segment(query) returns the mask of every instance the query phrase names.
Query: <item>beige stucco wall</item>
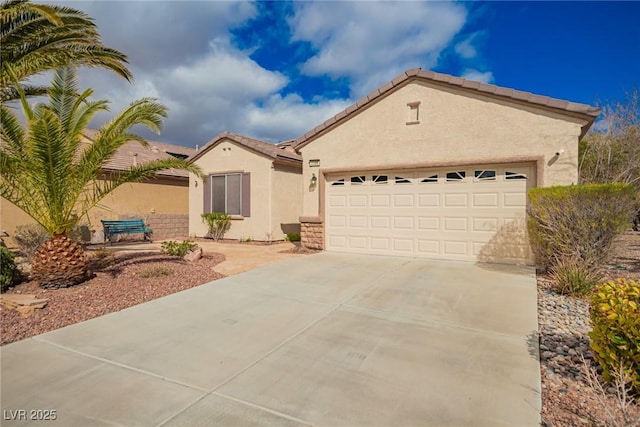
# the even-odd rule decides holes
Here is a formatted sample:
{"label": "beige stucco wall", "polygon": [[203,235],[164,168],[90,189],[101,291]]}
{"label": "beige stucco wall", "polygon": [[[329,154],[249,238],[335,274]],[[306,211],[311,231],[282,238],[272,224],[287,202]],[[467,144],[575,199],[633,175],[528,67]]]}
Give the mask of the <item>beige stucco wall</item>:
{"label": "beige stucco wall", "polygon": [[[230,231],[223,237],[231,239],[242,239],[265,240],[265,234],[272,229],[271,208],[271,194],[272,178],[271,173],[272,161],[267,157],[249,150],[242,146],[228,139],[222,141],[213,147],[194,163],[201,167],[205,175],[222,173],[245,172],[251,173],[251,194],[250,217],[232,220]],[[202,180],[192,175],[190,179],[189,196],[189,233],[198,237],[206,236],[207,230],[200,217],[203,212],[204,197]],[[194,186],[197,180],[198,186]]]}
{"label": "beige stucco wall", "polygon": [[286,234],[293,232],[300,233],[299,222],[299,218],[302,213],[302,201],[303,189],[301,169],[288,166],[278,165],[276,164],[272,170],[273,193],[272,202],[272,226],[273,239],[282,240]]}
{"label": "beige stucco wall", "polygon": [[[89,212],[89,219],[83,218],[80,223],[88,223],[93,230],[102,230],[100,219],[118,219],[119,214],[188,214],[188,196],[187,181],[170,178],[161,178],[141,183],[123,184],[100,203],[107,209],[95,208]],[[0,197],[0,230],[6,230],[9,236],[13,235],[17,226],[35,222],[15,205]],[[14,245],[13,241],[10,237],[5,239],[8,245]]]}
{"label": "beige stucco wall", "polygon": [[[350,119],[300,149],[304,159],[303,182],[309,182],[313,173],[320,176],[319,172],[334,169],[355,170],[374,167],[396,168],[405,165],[425,165],[458,162],[494,163],[503,159],[542,158],[538,181],[548,185],[566,185],[577,182],[578,144],[581,127],[587,122],[527,106],[518,105],[476,94],[442,87],[429,82],[413,81],[371,105]],[[319,190],[304,188],[303,216],[319,216]],[[408,104],[419,102],[419,124],[406,124],[412,119]],[[321,168],[309,168],[309,159],[321,159]],[[564,153],[554,160],[555,153],[562,149]]]}

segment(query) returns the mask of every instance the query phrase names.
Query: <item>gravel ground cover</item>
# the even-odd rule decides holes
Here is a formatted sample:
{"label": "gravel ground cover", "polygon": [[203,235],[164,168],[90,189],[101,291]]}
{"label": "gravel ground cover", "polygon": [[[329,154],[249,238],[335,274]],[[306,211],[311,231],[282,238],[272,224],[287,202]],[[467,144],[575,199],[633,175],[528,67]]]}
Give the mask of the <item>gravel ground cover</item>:
{"label": "gravel ground cover", "polygon": [[10,310],[0,306],[0,344],[4,345],[66,326],[110,313],[216,280],[225,276],[213,271],[213,267],[225,259],[221,254],[207,253],[198,261],[191,263],[185,261],[181,258],[157,253],[117,253],[99,257],[94,254],[91,262],[95,277],[79,285],[70,288],[55,290],[44,290],[39,288],[35,282],[23,282],[6,293],[35,294],[36,298],[45,298],[49,300],[46,307],[25,318],[15,310]]}
{"label": "gravel ground cover", "polygon": [[[540,341],[542,392],[542,415],[543,425],[548,427],[569,426],[616,426],[610,414],[620,413],[616,409],[616,400],[611,392],[606,396],[596,392],[589,386],[586,378],[582,358],[593,366],[597,365],[590,350],[588,333],[591,329],[589,315],[588,299],[569,297],[556,293],[547,277],[543,275],[538,275],[538,314]],[[607,280],[623,277],[640,281],[640,233],[629,232],[619,238],[616,245],[616,254],[607,267]],[[630,427],[640,426],[640,406],[637,401],[630,409],[627,422],[618,424]]]}

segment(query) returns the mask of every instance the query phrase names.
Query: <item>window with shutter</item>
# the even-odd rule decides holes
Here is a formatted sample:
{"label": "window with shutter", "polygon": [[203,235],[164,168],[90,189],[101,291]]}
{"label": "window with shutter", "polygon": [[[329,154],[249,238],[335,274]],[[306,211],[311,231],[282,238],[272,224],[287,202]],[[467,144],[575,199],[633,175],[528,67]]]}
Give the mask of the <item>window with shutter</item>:
{"label": "window with shutter", "polygon": [[223,212],[232,215],[241,215],[245,217],[250,217],[250,173],[233,173],[231,174],[216,174],[207,176],[205,181],[204,190],[204,212]]}

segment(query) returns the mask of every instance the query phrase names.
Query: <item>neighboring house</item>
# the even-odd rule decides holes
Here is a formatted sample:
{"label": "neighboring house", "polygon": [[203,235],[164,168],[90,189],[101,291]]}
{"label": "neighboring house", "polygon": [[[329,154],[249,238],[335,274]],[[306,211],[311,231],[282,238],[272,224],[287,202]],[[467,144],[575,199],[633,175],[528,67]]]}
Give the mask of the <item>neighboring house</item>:
{"label": "neighboring house", "polygon": [[[86,225],[94,232],[102,232],[101,219],[111,219],[142,218],[154,230],[153,239],[178,238],[188,237],[188,193],[189,179],[187,171],[175,170],[168,170],[158,174],[155,178],[139,183],[124,184],[109,195],[101,203],[102,208],[98,207],[91,210],[88,218],[81,219],[80,224]],[[111,176],[134,165],[157,159],[165,159],[172,156],[184,159],[196,153],[194,149],[150,141],[147,148],[135,141],[131,141],[124,144],[105,165],[102,178],[107,179]],[[30,224],[34,222],[29,216],[2,197],[0,203],[0,229],[9,235],[5,239],[8,245],[13,245],[12,237],[18,225]],[[85,130],[86,144],[90,144],[96,132],[92,130]]]}
{"label": "neighboring house", "polygon": [[303,186],[302,241],[304,246],[330,251],[508,263],[533,263],[526,233],[527,190],[533,187],[572,184],[578,181],[578,144],[600,112],[597,108],[412,68],[296,140],[293,146],[303,157]]}
{"label": "neighboring house", "polygon": [[221,133],[203,147],[189,160],[201,167],[206,177],[203,181],[192,175],[189,191],[189,230],[191,235],[205,236],[208,231],[200,215],[210,212],[225,212],[231,215],[232,221],[231,227],[224,237],[232,239],[266,241],[283,240],[287,233],[299,232],[299,217],[302,212],[302,182],[301,175],[302,163],[301,156],[294,151],[289,144],[276,145],[230,133]]}

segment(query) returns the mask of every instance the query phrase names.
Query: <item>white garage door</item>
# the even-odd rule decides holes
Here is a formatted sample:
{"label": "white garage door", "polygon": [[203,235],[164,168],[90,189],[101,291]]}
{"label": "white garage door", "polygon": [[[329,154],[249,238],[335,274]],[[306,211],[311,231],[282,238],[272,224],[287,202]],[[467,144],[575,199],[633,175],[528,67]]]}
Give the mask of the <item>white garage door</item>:
{"label": "white garage door", "polygon": [[437,169],[345,173],[327,176],[326,195],[326,247],[327,251],[399,255],[443,259],[452,259],[506,263],[532,263],[532,257],[526,235],[526,189],[536,184],[532,165],[499,165],[452,167]]}

